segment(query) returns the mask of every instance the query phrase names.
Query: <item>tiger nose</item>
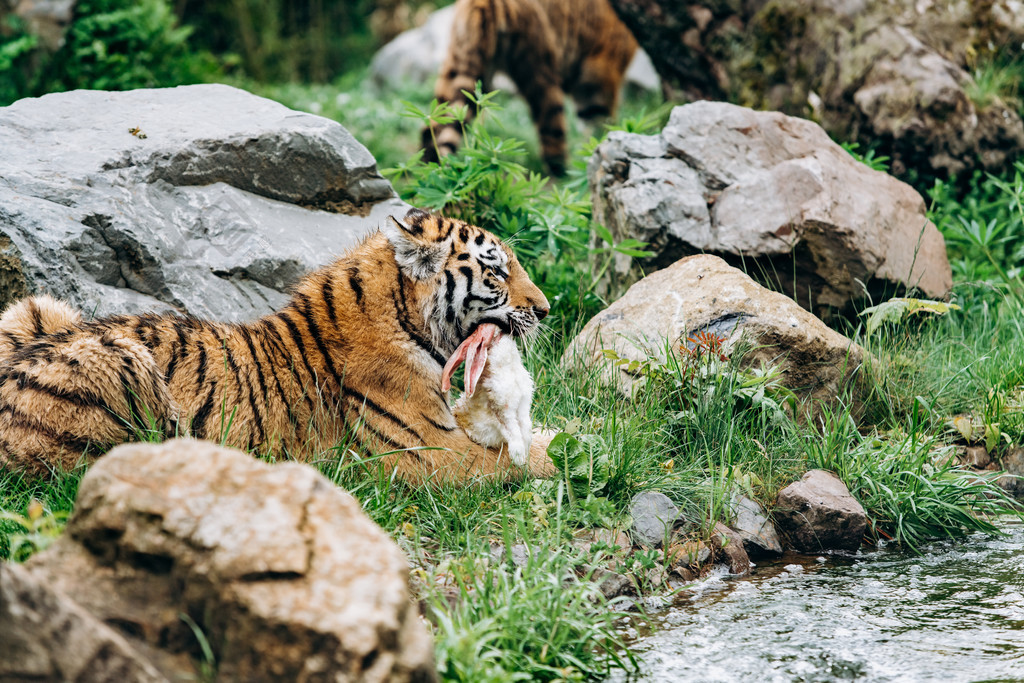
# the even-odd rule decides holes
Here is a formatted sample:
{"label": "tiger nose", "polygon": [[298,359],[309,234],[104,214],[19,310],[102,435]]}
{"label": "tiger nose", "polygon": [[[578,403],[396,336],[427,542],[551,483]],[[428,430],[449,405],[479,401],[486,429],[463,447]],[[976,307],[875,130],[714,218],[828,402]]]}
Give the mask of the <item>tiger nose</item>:
{"label": "tiger nose", "polygon": [[533,309],[538,321],[543,320],[549,312],[549,307],[534,306]]}

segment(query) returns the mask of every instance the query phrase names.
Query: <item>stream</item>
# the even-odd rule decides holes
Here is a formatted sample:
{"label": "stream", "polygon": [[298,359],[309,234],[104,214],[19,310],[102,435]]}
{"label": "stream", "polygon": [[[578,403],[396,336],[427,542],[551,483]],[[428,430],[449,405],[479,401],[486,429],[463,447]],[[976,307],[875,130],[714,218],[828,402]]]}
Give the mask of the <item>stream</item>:
{"label": "stream", "polygon": [[642,682],[763,681],[909,681],[973,682],[1024,681],[1024,525],[1012,521],[1003,526],[1006,536],[973,535],[963,540],[930,543],[918,554],[883,548],[817,558],[787,554],[781,561],[761,562],[749,578],[716,577],[703,581],[692,596],[677,599],[671,608],[652,614],[653,630],[640,627],[636,618],[626,629],[641,629],[632,645],[643,663],[642,674],[613,680]]}

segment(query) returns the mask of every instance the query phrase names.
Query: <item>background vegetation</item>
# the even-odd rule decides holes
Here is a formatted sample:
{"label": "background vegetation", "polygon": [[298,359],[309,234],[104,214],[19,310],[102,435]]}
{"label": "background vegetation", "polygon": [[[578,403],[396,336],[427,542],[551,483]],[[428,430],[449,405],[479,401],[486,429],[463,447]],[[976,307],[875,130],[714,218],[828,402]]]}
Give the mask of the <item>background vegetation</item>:
{"label": "background vegetation", "polygon": [[[728,499],[740,490],[770,506],[778,490],[812,466],[837,471],[870,513],[870,540],[891,539],[916,548],[930,538],[994,529],[994,517],[1012,505],[989,478],[966,474],[951,456],[957,446],[982,444],[998,458],[1024,442],[1024,282],[1024,161],[1007,175],[949,179],[921,189],[930,200],[932,218],[946,237],[955,280],[952,301],[960,307],[942,315],[897,315],[869,331],[861,318],[837,324],[871,353],[858,394],[851,393],[817,425],[799,425],[787,415],[788,396],[772,374],[742,371],[740,351],[728,357],[708,338],[689,348],[669,348],[668,362],[644,365],[648,383],[627,400],[602,385],[595,373],[564,374],[558,362],[570,338],[606,303],[594,285],[613,252],[637,254],[644,245],[604,241],[608,234],[591,220],[585,161],[606,129],[585,130],[570,116],[574,161],[567,179],[556,182],[542,175],[532,123],[521,100],[476,93],[482,114],[468,130],[465,147],[440,166],[418,161],[419,130],[428,119],[459,114],[430,103],[431,83],[412,84],[400,93],[377,93],[367,82],[364,68],[378,41],[370,29],[371,1],[256,1],[81,0],[63,47],[50,53],[9,14],[0,27],[0,102],[79,87],[125,89],[217,80],[230,83],[301,109],[339,120],[369,148],[406,200],[480,224],[508,239],[554,307],[541,332],[526,343],[526,361],[536,378],[535,420],[563,433],[552,452],[561,473],[555,480],[467,488],[409,489],[342,443],[319,464],[324,474],[350,491],[409,554],[435,627],[439,668],[446,681],[572,680],[599,677],[611,668],[635,666],[615,628],[615,611],[595,589],[591,573],[617,551],[599,544],[578,548],[573,535],[591,527],[627,528],[629,499],[642,490],[662,490],[683,508],[691,538],[702,539],[713,522],[728,517]],[[27,482],[17,475],[0,474],[0,557],[21,561],[60,534],[84,468],[46,482]],[[659,130],[671,108],[655,96],[633,94],[612,126],[641,133]],[[653,551],[615,558],[645,591],[647,570],[674,562],[667,552]],[[865,163],[884,170],[886,159],[849,147]],[[519,566],[510,560],[516,544],[533,549]],[[994,67],[986,82],[1015,82]]]}

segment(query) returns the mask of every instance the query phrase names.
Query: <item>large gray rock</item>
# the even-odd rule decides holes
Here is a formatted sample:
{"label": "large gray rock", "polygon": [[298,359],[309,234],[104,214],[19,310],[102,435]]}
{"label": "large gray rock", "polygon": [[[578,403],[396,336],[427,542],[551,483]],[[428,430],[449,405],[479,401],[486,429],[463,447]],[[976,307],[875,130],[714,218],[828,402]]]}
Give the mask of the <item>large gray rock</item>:
{"label": "large gray rock", "polygon": [[1024,149],[1024,125],[1011,99],[1002,100],[992,82],[976,84],[974,77],[999,55],[1018,55],[1024,36],[1024,3],[1018,0],[936,2],[932,0],[781,0],[745,2],[710,0],[696,4],[674,0],[610,0],[621,18],[652,56],[668,89],[683,93],[688,101],[730,99],[757,109],[813,117],[837,140],[856,140],[891,158],[893,170],[898,176],[913,168],[922,180],[931,175],[963,174],[979,168],[993,172],[1007,170]]}
{"label": "large gray rock", "polygon": [[640,362],[653,358],[665,361],[666,341],[674,348],[700,332],[710,333],[724,339],[723,347],[727,352],[744,344],[747,348],[744,361],[747,366],[775,365],[781,372],[781,383],[795,392],[811,410],[820,402],[833,402],[863,362],[863,349],[833,330],[784,295],[766,289],[716,256],[691,256],[636,282],[622,297],[588,322],[567,349],[562,363],[570,367],[600,365],[607,379],[628,394],[643,379],[625,365],[612,366],[605,358],[604,349],[611,349],[621,358]]}
{"label": "large gray rock", "polygon": [[833,549],[857,550],[867,527],[867,518],[864,508],[850,493],[846,486],[834,473],[822,470],[810,470],[800,479],[779,492],[774,512],[774,516],[780,530],[787,534],[794,547],[803,552],[816,552]]}
{"label": "large gray rock", "polygon": [[19,564],[0,562],[0,681],[13,683],[17,681],[46,681],[56,683],[68,681],[123,683],[168,681],[120,635],[86,611],[67,596],[41,581]]}
{"label": "large gray rock", "polygon": [[926,216],[923,198],[906,184],[854,160],[815,123],[777,113],[756,111],[720,102],[699,102],[675,108],[661,134],[646,136],[613,131],[594,153],[588,168],[596,220],[609,228],[616,240],[631,238],[645,241],[656,255],[645,260],[616,255],[609,285],[631,284],[640,274],[666,267],[683,256],[699,253],[717,254],[796,299],[805,307],[820,314],[837,309],[846,310],[867,291],[876,302],[906,288],[915,288],[929,298],[943,298],[951,287],[951,273],[942,236]]}
{"label": "large gray rock", "polygon": [[[451,5],[433,12],[422,26],[404,32],[382,47],[373,57],[370,67],[370,75],[375,85],[383,89],[398,89],[404,85],[428,83],[433,84],[447,52],[454,15],[455,6]],[[660,93],[660,79],[649,57],[642,49],[638,49],[625,75],[625,85]],[[498,74],[493,84],[495,88],[512,93],[517,92],[514,83],[504,74]]]}
{"label": "large gray rock", "polygon": [[0,305],[28,293],[49,292],[95,315],[170,309],[223,320],[241,320],[264,314],[287,302],[286,288],[304,273],[327,262],[379,226],[389,213],[403,213],[406,208],[378,172],[372,155],[340,125],[221,84],[122,92],[76,91],[23,100],[0,110],[0,262]]}
{"label": "large gray rock", "polygon": [[364,515],[358,502],[307,466],[294,463],[267,465],[240,451],[198,441],[176,440],[159,445],[135,444],[117,447],[98,461],[83,480],[66,535],[26,563],[34,577],[70,597],[100,621],[111,625],[172,681],[193,673],[200,652],[194,631],[181,615],[189,615],[212,647],[220,680],[434,681],[432,642],[411,595],[407,561],[393,541]]}

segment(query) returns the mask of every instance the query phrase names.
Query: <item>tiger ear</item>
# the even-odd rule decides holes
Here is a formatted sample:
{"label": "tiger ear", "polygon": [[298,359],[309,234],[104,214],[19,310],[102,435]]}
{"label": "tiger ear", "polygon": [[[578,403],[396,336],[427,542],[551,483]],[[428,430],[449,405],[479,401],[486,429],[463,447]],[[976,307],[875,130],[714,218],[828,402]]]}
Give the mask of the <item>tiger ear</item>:
{"label": "tiger ear", "polygon": [[417,209],[411,209],[402,221],[389,215],[383,232],[394,248],[397,263],[401,271],[415,280],[425,280],[439,273],[442,269],[450,250],[450,238],[439,242],[431,238],[428,231],[424,229],[423,222],[430,215]]}

